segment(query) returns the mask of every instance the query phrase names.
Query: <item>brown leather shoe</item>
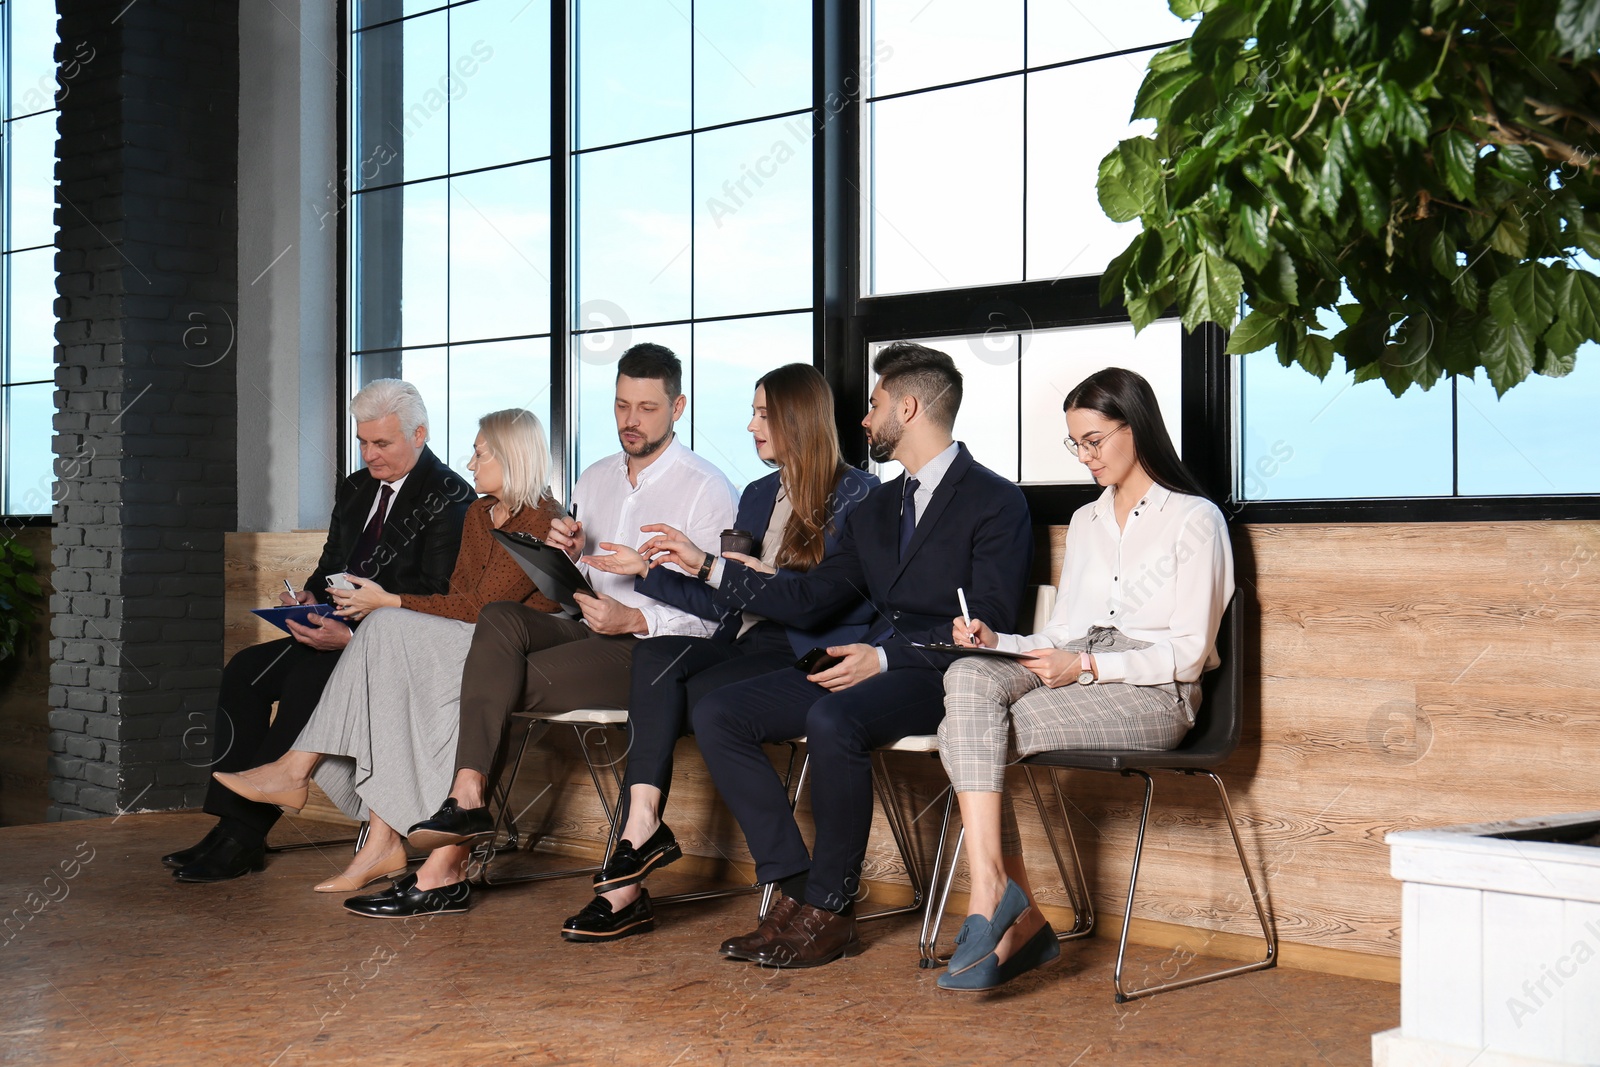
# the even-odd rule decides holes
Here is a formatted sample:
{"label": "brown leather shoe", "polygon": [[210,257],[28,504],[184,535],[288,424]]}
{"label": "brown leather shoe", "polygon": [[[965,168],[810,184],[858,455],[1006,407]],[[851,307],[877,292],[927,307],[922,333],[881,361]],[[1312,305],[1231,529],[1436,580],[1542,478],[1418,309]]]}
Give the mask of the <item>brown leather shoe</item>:
{"label": "brown leather shoe", "polygon": [[808,904],[802,904],[789,924],[766,948],[755,954],[754,961],[763,966],[786,968],[802,968],[820,966],[859,951],[860,945],[854,916],[827,911]]}
{"label": "brown leather shoe", "polygon": [[780,893],[754,932],[724,941],[719,948],[720,955],[728,958],[751,961],[756,960],[756,954],[765,949],[787,926],[801,906],[799,901]]}

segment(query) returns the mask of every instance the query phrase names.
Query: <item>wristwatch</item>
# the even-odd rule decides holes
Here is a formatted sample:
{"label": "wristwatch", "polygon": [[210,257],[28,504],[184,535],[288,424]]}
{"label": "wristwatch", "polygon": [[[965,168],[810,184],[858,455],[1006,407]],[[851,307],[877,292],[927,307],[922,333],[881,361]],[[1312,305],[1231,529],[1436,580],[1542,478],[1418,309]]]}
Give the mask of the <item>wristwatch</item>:
{"label": "wristwatch", "polygon": [[702,581],[708,580],[716,558],[710,553],[705,553],[702,564],[697,573],[698,579]]}
{"label": "wristwatch", "polygon": [[1079,685],[1088,685],[1094,683],[1096,679],[1089,652],[1083,651],[1080,655],[1080,672],[1077,679]]}

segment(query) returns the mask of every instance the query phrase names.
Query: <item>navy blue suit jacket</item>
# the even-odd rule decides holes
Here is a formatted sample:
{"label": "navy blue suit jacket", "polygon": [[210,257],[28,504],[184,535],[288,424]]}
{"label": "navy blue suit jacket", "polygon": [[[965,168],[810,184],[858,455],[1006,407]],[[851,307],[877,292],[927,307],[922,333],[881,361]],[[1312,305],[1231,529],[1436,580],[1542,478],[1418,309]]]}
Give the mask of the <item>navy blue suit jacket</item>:
{"label": "navy blue suit jacket", "polygon": [[840,548],[809,573],[766,576],[729,560],[722,585],[742,587],[751,610],[794,627],[812,626],[865,594],[877,613],[864,642],[884,647],[890,668],[921,667],[943,670],[955,657],[917,649],[911,645],[952,641],[951,620],[961,613],[956,589],[964,589],[973,616],[1004,632],[1014,628],[1032,559],[1033,544],[1030,513],[1019,488],[976,462],[963,444],[918,522],[904,559],[898,551],[900,507],[904,475],[874,490],[849,518]]}
{"label": "navy blue suit jacket", "polygon": [[[679,607],[703,618],[721,620],[713,640],[732,641],[738,634],[742,611],[749,607],[740,582],[728,580],[734,565],[744,574],[753,573],[731,561],[725,561],[726,570],[719,589],[666,567],[653,568],[645,578],[635,579],[635,589],[655,599]],[[851,602],[842,602],[834,611],[820,614],[804,626],[787,626],[789,640],[798,657],[813,648],[859,642],[875,616],[871,606],[859,595]],[[824,535],[824,560],[839,550],[847,519],[878,485],[876,476],[846,466],[832,497],[833,519]],[[737,528],[758,533],[768,529],[780,486],[780,471],[749,483],[741,497],[735,522]],[[783,569],[778,573],[796,576],[800,573]]]}

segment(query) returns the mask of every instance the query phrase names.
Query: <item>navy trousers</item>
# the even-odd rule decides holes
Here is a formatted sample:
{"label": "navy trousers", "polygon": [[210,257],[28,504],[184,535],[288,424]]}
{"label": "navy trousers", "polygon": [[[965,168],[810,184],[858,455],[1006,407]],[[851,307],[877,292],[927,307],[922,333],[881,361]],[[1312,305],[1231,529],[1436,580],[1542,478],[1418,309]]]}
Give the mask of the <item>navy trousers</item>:
{"label": "navy trousers", "polygon": [[[835,694],[807,680],[798,670],[782,671],[720,688],[703,696],[689,713],[697,742],[719,792],[739,822],[756,862],[758,882],[775,882],[809,870],[805,902],[826,910],[841,911],[860,894],[860,875],[872,822],[873,802],[870,754],[873,749],[908,735],[935,733],[944,714],[942,672],[927,667],[893,670]],[[793,739],[805,735],[810,756],[809,789],[816,834],[814,854],[809,854],[790,810],[782,782],[760,745]]]}

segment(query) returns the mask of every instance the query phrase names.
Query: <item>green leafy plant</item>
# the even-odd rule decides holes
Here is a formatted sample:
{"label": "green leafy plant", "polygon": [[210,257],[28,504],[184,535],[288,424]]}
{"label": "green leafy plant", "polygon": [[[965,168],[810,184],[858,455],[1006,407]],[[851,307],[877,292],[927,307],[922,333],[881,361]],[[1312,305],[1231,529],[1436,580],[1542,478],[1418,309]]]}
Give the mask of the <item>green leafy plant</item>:
{"label": "green leafy plant", "polygon": [[1275,344],[1279,360],[1325,378],[1338,354],[1359,381],[1382,378],[1394,394],[1483,368],[1500,395],[1534,373],[1558,377],[1571,372],[1579,345],[1600,338],[1600,281],[1581,258],[1600,255],[1600,2],[1581,0],[1169,0],[1179,17],[1201,16],[1191,38],[1152,57],[1133,115],[1156,120],[1154,135],[1122,141],[1100,164],[1098,190],[1104,212],[1117,221],[1142,220],[1142,230],[1102,276],[1101,300],[1123,299],[1137,330],[1176,304],[1186,328],[1210,321],[1233,331],[1228,351],[1246,354]]}
{"label": "green leafy plant", "polygon": [[0,538],[0,661],[10,659],[26,636],[37,612],[35,599],[41,595],[41,589],[35,577],[36,563],[32,552],[13,537]]}

